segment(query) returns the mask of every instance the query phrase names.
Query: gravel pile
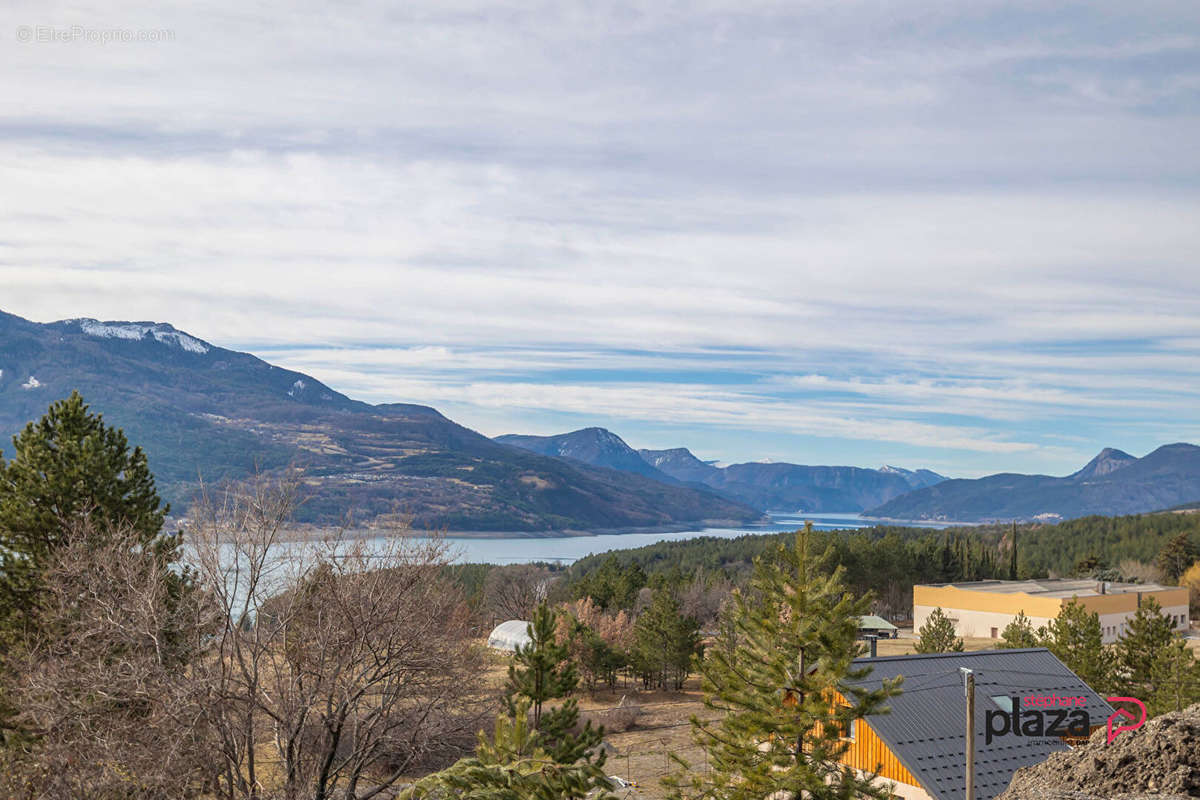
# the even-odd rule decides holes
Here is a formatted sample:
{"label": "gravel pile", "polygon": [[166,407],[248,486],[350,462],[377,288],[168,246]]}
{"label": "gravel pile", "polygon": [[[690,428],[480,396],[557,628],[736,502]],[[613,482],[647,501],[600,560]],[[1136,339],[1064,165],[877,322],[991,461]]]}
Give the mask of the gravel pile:
{"label": "gravel pile", "polygon": [[1016,771],[1009,788],[995,800],[1085,800],[1092,798],[1131,800],[1138,798],[1171,799],[1200,798],[1200,703],[1178,713],[1169,713],[1153,719],[1137,731],[1123,732],[1110,744],[1106,743],[1106,731],[1101,729],[1092,734],[1088,742],[1067,752],[1053,754],[1043,763]]}

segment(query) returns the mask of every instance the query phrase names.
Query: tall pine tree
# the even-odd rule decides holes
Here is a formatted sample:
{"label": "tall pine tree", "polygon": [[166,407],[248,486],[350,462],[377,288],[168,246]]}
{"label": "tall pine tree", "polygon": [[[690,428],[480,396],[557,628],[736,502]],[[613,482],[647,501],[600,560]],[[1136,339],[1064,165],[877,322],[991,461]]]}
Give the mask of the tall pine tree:
{"label": "tall pine tree", "polygon": [[1152,715],[1182,710],[1192,704],[1200,701],[1200,665],[1194,653],[1182,638],[1176,638],[1158,651],[1150,668],[1150,679],[1153,689],[1147,698],[1148,713]]}
{"label": "tall pine tree", "polygon": [[880,689],[867,691],[848,682],[870,672],[851,663],[863,650],[857,639],[858,618],[869,612],[869,598],[855,598],[843,587],[841,567],[828,573],[809,552],[810,523],[789,547],[780,547],[774,558],[759,557],[748,589],[734,594],[727,642],[717,641],[702,664],[705,706],[721,716],[712,720],[691,719],[694,738],[708,753],[710,769],[700,773],[679,759],[683,771],[666,780],[674,797],[702,797],[723,800],[759,800],[766,797],[826,799],[851,797],[886,798],[887,792],[875,786],[871,776],[861,774],[838,762],[848,746],[845,736],[854,721],[881,711],[887,698],[897,693],[897,683],[887,682]]}
{"label": "tall pine tree", "polygon": [[610,800],[609,783],[604,773],[603,728],[593,728],[589,721],[579,730],[577,702],[570,697],[554,708],[546,704],[565,697],[577,687],[575,668],[567,661],[567,648],[556,641],[557,614],[544,602],[536,610],[528,629],[531,642],[516,649],[505,692],[506,713],[497,718],[492,738],[481,735],[474,757],[462,759],[446,770],[428,776],[399,796],[403,798],[439,800],[579,800],[586,798]]}
{"label": "tall pine tree", "polygon": [[1151,596],[1142,601],[1134,616],[1128,619],[1125,630],[1116,646],[1118,679],[1128,688],[1128,694],[1139,697],[1150,696],[1153,692],[1152,667],[1161,654],[1170,646],[1175,637],[1173,626],[1169,618],[1163,614],[1159,603]]}
{"label": "tall pine tree", "polygon": [[30,607],[36,593],[37,573],[50,553],[63,543],[67,525],[89,518],[98,533],[121,526],[134,530],[141,546],[173,560],[178,538],[160,533],[169,508],[161,503],[144,452],[139,448],[130,449],[123,431],[105,425],[101,415],[91,413],[78,392],[53,404],[40,420],[29,424],[13,439],[14,455],[7,463],[0,458],[0,615],[10,622]]}
{"label": "tall pine tree", "polygon": [[[137,447],[131,451],[123,432],[105,425],[100,415],[91,413],[78,392],[53,404],[39,421],[28,424],[13,440],[14,453],[10,461],[0,458],[0,670],[8,667],[5,656],[11,654],[22,633],[35,624],[41,572],[57,550],[65,545],[71,526],[82,525],[99,537],[122,527],[134,533],[137,546],[149,556],[170,561],[177,559],[178,538],[160,533],[168,508],[161,503],[144,453]],[[0,742],[11,737],[11,716],[15,711],[0,694]],[[170,571],[170,591],[176,596],[187,587],[185,577]],[[173,648],[181,641],[174,630],[163,631]]]}
{"label": "tall pine tree", "polygon": [[1057,617],[1040,630],[1043,644],[1070,669],[1091,688],[1102,694],[1110,691],[1113,686],[1113,671],[1111,655],[1105,650],[1102,640],[1103,636],[1098,614],[1089,611],[1081,604],[1073,600],[1061,608]]}

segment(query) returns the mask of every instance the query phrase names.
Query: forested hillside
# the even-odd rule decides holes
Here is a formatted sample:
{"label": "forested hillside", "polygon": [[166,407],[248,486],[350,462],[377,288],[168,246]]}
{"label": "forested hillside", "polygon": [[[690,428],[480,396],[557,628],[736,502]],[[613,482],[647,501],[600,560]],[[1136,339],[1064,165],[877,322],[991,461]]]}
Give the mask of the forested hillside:
{"label": "forested hillside", "polygon": [[[850,532],[820,531],[812,535],[812,548],[829,552],[832,563],[845,568],[847,584],[857,592],[874,591],[879,612],[902,615],[911,609],[911,589],[914,584],[1013,577],[1013,534],[1017,540],[1016,577],[1027,578],[1095,574],[1112,580],[1137,579],[1147,574],[1168,543],[1185,533],[1194,553],[1200,554],[1200,514],[1161,513],[1111,518],[1101,516],[1082,518],[1054,525],[1003,525],[955,528],[934,532],[924,528],[884,526]],[[635,603],[639,588],[730,582],[739,586],[748,576],[754,559],[790,540],[790,532],[727,538],[703,537],[593,555],[575,562],[567,571],[560,591],[569,596],[591,596],[599,602],[625,606]]]}

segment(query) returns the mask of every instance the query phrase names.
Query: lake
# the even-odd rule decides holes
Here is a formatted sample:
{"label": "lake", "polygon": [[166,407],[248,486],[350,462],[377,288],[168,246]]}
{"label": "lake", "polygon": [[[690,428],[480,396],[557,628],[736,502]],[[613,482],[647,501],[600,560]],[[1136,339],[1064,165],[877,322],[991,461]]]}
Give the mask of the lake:
{"label": "lake", "polygon": [[[544,538],[456,538],[451,535],[445,539],[458,561],[490,563],[522,563],[534,561],[551,561],[569,563],[588,555],[616,549],[629,549],[664,541],[682,540],[703,536],[733,538],[744,535],[790,531],[802,527],[805,521],[812,521],[815,529],[831,530],[868,528],[881,522],[863,519],[857,512],[829,513],[810,514],[784,513],[769,513],[770,522],[734,528],[708,528],[676,532],[609,534]],[[918,521],[890,521],[886,524],[942,529],[959,523]]]}

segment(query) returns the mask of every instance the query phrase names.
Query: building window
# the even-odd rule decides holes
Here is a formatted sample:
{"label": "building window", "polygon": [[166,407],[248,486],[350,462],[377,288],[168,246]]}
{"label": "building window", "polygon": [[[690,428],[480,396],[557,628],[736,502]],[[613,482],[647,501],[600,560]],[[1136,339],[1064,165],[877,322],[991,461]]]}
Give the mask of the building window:
{"label": "building window", "polygon": [[990,696],[990,699],[1002,710],[1010,714],[1013,712],[1013,698],[1009,696],[998,695],[996,696]]}

